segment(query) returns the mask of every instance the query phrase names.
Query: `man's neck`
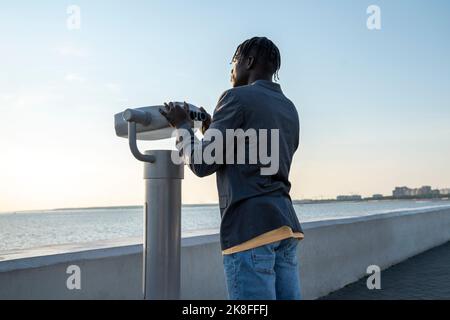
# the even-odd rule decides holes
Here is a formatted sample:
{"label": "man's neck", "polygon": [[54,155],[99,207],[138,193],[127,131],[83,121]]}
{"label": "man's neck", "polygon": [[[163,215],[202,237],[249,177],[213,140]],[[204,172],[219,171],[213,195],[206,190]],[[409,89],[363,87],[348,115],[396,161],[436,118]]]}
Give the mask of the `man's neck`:
{"label": "man's neck", "polygon": [[266,76],[258,75],[250,75],[249,79],[248,80],[248,84],[251,84],[255,82],[255,81],[262,80],[268,81],[272,82],[272,78],[271,74],[270,76],[264,75]]}

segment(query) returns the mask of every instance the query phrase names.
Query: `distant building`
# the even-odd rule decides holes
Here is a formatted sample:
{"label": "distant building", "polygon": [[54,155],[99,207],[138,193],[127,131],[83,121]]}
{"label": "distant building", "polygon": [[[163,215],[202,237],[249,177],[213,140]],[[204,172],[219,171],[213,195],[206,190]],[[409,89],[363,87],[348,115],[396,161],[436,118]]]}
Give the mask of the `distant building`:
{"label": "distant building", "polygon": [[398,198],[403,197],[410,196],[413,190],[405,186],[402,187],[396,187],[394,191],[393,192],[393,197]]}
{"label": "distant building", "polygon": [[440,195],[450,195],[450,188],[444,188],[446,189],[442,189],[438,190],[440,191]]}
{"label": "distant building", "polygon": [[339,195],[338,197],[337,195],[337,200],[340,201],[355,201],[362,200],[362,196],[358,195]]}
{"label": "distant building", "polygon": [[432,195],[435,196],[439,196],[440,194],[440,190],[438,189],[433,189],[431,192]]}
{"label": "distant building", "polygon": [[374,194],[372,197],[372,199],[382,199],[385,197],[381,194]]}
{"label": "distant building", "polygon": [[432,190],[431,186],[423,186],[419,189],[418,194],[419,195],[430,195],[432,194]]}
{"label": "distant building", "polygon": [[430,186],[422,186],[421,188],[417,188],[411,189],[405,186],[401,187],[396,187],[394,191],[393,192],[393,197],[395,198],[414,197],[418,197],[422,198],[437,197],[442,194],[441,190],[436,189],[432,189],[432,187]]}

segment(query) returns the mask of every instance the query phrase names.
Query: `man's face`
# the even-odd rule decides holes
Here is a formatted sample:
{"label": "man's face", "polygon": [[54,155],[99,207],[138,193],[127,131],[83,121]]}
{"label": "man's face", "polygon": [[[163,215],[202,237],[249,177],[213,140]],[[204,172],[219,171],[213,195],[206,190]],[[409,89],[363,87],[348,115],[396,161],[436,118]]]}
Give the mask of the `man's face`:
{"label": "man's face", "polygon": [[237,87],[245,85],[247,85],[248,79],[248,73],[246,69],[242,60],[243,59],[233,59],[232,64],[231,75],[231,79],[232,87]]}

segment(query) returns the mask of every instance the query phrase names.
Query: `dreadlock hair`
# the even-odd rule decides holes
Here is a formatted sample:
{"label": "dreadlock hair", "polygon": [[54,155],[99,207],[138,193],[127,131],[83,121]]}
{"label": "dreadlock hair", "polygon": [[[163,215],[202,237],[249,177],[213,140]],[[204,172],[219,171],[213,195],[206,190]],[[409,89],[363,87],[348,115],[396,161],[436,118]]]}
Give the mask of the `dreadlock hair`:
{"label": "dreadlock hair", "polygon": [[257,61],[263,65],[274,75],[275,81],[280,79],[278,73],[280,69],[281,65],[281,57],[280,52],[276,45],[272,41],[265,37],[254,37],[247,40],[238,46],[234,55],[232,61],[239,61],[243,58],[247,58],[254,49],[254,56]]}

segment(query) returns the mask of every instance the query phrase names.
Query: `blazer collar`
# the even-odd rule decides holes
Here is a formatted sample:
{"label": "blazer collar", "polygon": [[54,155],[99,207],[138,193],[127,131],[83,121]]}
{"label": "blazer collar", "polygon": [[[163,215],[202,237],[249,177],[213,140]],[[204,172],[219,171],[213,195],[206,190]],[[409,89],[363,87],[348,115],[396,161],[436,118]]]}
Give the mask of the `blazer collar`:
{"label": "blazer collar", "polygon": [[250,85],[257,85],[262,86],[275,91],[282,93],[281,87],[280,84],[267,80],[257,80]]}

